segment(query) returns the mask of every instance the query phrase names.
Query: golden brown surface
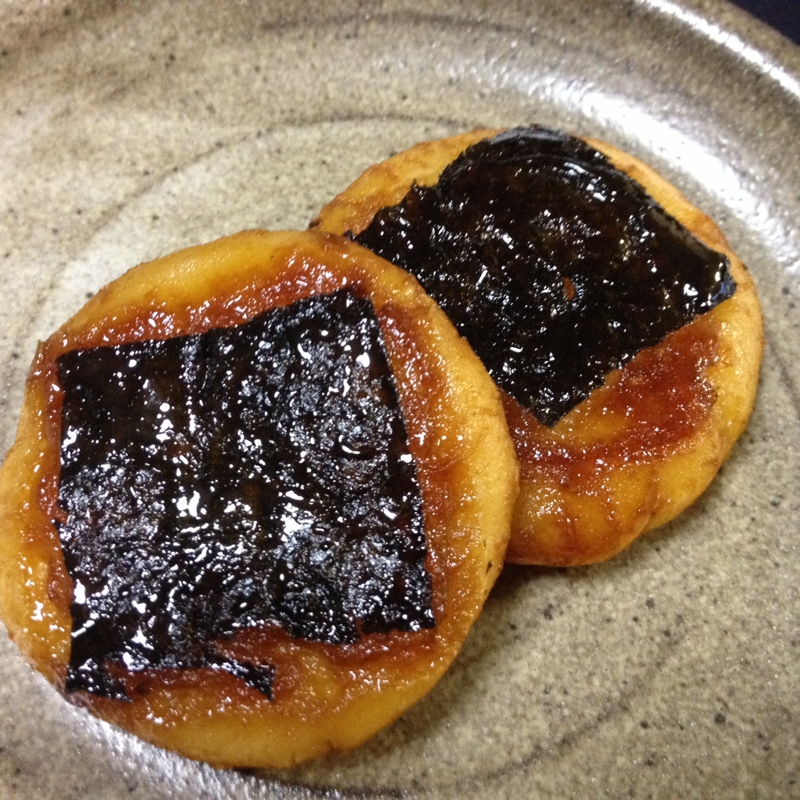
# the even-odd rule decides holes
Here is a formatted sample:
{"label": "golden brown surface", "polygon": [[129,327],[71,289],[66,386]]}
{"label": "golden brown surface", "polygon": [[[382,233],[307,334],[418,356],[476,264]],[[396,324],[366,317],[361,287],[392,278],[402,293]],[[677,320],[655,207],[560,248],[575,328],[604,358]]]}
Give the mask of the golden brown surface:
{"label": "golden brown surface", "polygon": [[[746,425],[754,403],[763,343],[761,312],[752,278],[711,219],[690,204],[675,188],[640,161],[603,142],[587,140],[638,182],[667,210],[710,247],[727,254],[738,289],[733,297],[608,376],[604,385],[549,429],[507,396],[503,399],[521,470],[521,491],[515,510],[507,559],[519,563],[564,566],[592,563],[614,556],[641,533],[667,522],[694,501],[707,487]],[[446,139],[422,143],[369,169],[321,211],[310,227],[338,233],[363,231],[380,207],[398,203],[414,181],[422,185],[434,185],[441,171],[469,145],[498,131],[479,130]]]}
{"label": "golden brown surface", "polygon": [[155,744],[218,766],[281,767],[334,750],[353,747],[394,719],[432,687],[456,655],[502,566],[516,487],[517,468],[497,390],[469,348],[413,279],[357,246],[325,234],[245,232],[134,268],[102,290],[39,348],[28,382],[17,439],[0,472],[0,610],[11,637],[33,665],[55,684],[62,687],[69,654],[71,585],[52,520],[56,509],[60,442],[60,395],[54,363],[58,355],[71,349],[192,333],[242,322],[269,308],[347,285],[373,300],[397,383],[422,490],[437,626],[429,630],[366,635],[354,645],[336,646],[291,639],[279,629],[248,629],[225,643],[224,651],[235,657],[275,665],[274,702],[219,669],[159,670],[125,677],[132,703],[87,695],[70,695],[70,699]]}

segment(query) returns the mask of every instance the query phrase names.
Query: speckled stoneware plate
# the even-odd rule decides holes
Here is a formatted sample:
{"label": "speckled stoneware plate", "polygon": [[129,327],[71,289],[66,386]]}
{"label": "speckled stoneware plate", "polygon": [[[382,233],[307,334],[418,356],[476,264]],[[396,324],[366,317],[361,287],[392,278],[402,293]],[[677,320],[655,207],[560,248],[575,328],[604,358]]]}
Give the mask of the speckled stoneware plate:
{"label": "speckled stoneware plate", "polygon": [[279,774],[222,772],[158,751],[68,705],[28,667],[5,637],[0,645],[0,798],[379,798],[800,797],[800,563],[795,543],[800,525],[800,279],[800,51],[721,0],[385,0],[331,0],[327,3],[56,0],[25,3],[4,0],[0,8],[0,369],[3,452],[12,443],[25,373],[35,345],[101,285],[137,262],[248,227],[304,227],[322,204],[370,164],[416,141],[474,128],[537,122],[607,139],[652,163],[717,220],[756,278],[766,314],[767,343],[759,400],[750,427],[712,487],[693,509],[609,563],[571,571],[507,568],[452,670],[429,696],[363,748]]}

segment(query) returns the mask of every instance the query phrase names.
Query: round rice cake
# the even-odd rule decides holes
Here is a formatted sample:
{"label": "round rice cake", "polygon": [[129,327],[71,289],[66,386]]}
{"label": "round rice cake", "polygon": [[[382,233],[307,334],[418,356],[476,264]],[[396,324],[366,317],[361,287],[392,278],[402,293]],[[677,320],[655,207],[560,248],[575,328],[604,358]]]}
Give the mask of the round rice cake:
{"label": "round rice cake", "polygon": [[[515,563],[567,566],[596,562],[615,555],[643,532],[668,522],[694,501],[708,486],[746,425],[754,403],[763,344],[761,312],[753,280],[716,225],[644,162],[604,142],[586,138],[583,142],[606,156],[612,165],[634,180],[651,198],[709,248],[727,257],[736,289],[732,296],[673,332],[606,375],[602,384],[553,424],[546,425],[525,406],[503,391],[507,420],[520,464],[521,491],[515,510],[507,559]],[[370,168],[320,211],[311,228],[360,237],[384,208],[400,208],[413,187],[434,187],[443,171],[471,146],[504,133],[497,130],[476,130],[463,135],[419,144]],[[458,216],[456,199],[448,211]]]}
{"label": "round rice cake", "polygon": [[[220,767],[280,767],[357,745],[420,699],[445,672],[477,617],[503,563],[517,486],[517,465],[497,389],[470,349],[412,277],[341,237],[318,233],[251,231],[185,250],[134,268],[101,290],[38,349],[28,380],[17,437],[0,472],[0,611],[11,638],[34,667],[76,704],[156,745]],[[281,461],[257,439],[269,419],[290,407],[293,415],[281,430],[295,458]],[[396,395],[406,432],[397,439],[398,421],[372,410],[370,395]],[[348,394],[357,396],[343,419],[319,423],[320,409]],[[254,378],[249,363],[271,345],[272,329],[284,349]],[[358,337],[370,326],[361,319],[377,319],[376,350],[368,352]],[[393,470],[377,499],[371,482],[385,461]],[[231,414],[244,420],[236,430],[218,434]],[[355,333],[337,333],[353,307]],[[331,555],[340,540],[348,544],[339,562]],[[327,356],[331,330],[341,342]],[[205,471],[222,470],[213,483]]]}

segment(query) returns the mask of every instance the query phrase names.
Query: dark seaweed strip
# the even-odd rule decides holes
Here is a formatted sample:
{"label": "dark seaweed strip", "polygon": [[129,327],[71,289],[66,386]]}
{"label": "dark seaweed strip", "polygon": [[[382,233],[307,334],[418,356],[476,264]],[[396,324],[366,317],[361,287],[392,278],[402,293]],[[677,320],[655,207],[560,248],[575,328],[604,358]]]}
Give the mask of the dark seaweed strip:
{"label": "dark seaweed strip", "polygon": [[420,493],[395,384],[372,303],[344,290],[270,311],[240,326],[161,341],[148,341],[67,353],[57,360],[64,395],[59,502],[68,519],[59,529],[67,567],[75,583],[72,642],[67,688],[124,698],[124,688],[111,677],[110,663],[135,671],[208,666],[226,670],[269,695],[274,667],[237,662],[220,656],[213,645],[243,629],[276,623],[294,637],[336,644],[354,642],[364,633],[418,629],[434,625]]}
{"label": "dark seaweed strip", "polygon": [[652,200],[637,183],[611,165],[604,155],[574,137],[540,128],[520,128],[473,145],[445,169],[436,187],[414,186],[398,205],[381,209],[356,241],[414,274],[464,335],[499,386],[550,427],[604,381],[606,374],[732,295],[735,289],[726,257],[708,248]]}

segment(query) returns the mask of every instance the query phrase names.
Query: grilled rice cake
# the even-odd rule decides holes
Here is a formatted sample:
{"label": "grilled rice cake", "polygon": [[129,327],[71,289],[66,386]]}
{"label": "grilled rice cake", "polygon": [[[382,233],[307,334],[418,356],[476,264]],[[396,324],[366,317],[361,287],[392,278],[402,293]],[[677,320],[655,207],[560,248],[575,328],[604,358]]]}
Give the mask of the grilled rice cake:
{"label": "grilled rice cake", "polygon": [[138,266],[104,288],[39,348],[29,375],[18,434],[0,472],[0,611],[11,637],[29,661],[71,701],[157,745],[220,767],[280,767],[357,745],[422,697],[446,670],[478,615],[503,563],[517,487],[518,469],[499,393],[477,358],[438,308],[409,275],[343,238],[317,232],[246,232]]}
{"label": "grilled rice cake", "polygon": [[[540,128],[507,131],[483,130],[420,144],[370,168],[320,211],[311,228],[345,234],[413,272],[472,344],[503,391],[506,415],[521,469],[521,488],[506,559],[519,563],[566,566],[596,562],[614,556],[640,534],[673,519],[706,489],[745,427],[754,403],[763,343],[762,315],[752,278],[712,220],[688,202],[678,190],[640,160],[602,141],[578,138]],[[645,291],[638,288],[660,272],[664,274]]]}

